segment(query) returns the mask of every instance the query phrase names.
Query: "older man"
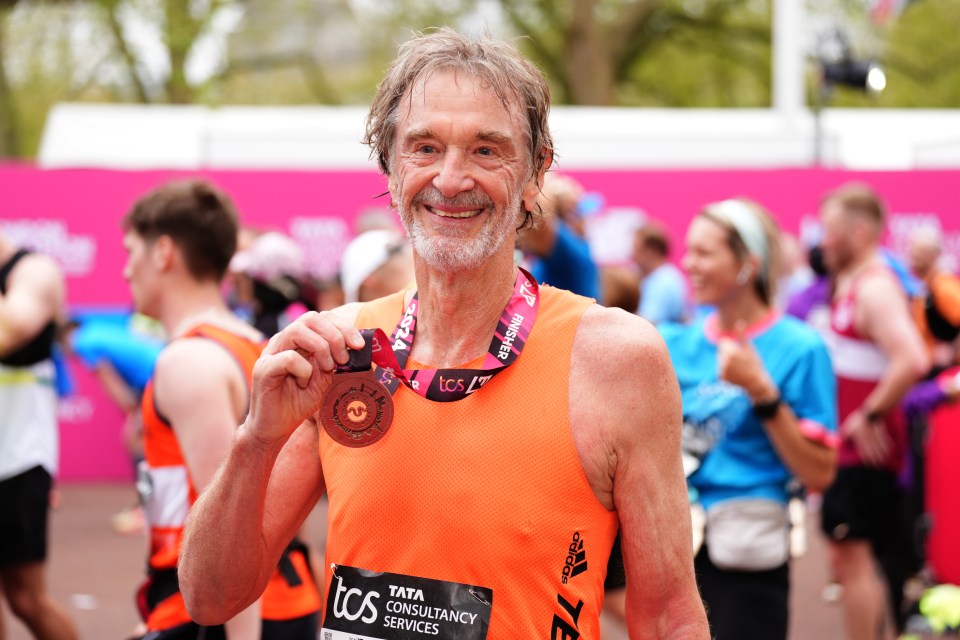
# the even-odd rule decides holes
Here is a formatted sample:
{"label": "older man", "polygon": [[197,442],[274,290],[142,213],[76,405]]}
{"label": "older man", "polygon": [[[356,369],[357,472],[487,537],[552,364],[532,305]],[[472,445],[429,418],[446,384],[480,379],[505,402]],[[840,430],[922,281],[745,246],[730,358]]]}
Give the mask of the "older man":
{"label": "older man", "polygon": [[[413,245],[418,290],[302,318],[272,339],[256,368],[251,409],[220,472],[192,512],[179,573],[187,604],[196,619],[216,623],[243,609],[261,590],[281,549],[325,490],[330,500],[324,638],[597,638],[604,569],[618,527],[622,529],[630,631],[633,638],[708,638],[708,629],[692,571],[689,516],[679,453],[680,404],[676,380],[663,344],[650,325],[626,312],[606,309],[565,291],[541,286],[513,264],[515,231],[532,209],[553,153],[547,122],[549,95],[543,76],[510,45],[488,39],[471,40],[444,28],[405,44],[378,90],[368,119],[367,138],[388,180],[391,196]],[[392,334],[363,332],[356,327],[383,328]]]}

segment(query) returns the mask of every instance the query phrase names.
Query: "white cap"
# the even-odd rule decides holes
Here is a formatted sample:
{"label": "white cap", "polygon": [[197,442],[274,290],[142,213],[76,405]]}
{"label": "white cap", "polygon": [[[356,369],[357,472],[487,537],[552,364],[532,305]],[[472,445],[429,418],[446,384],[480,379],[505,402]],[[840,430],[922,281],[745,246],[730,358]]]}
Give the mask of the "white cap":
{"label": "white cap", "polygon": [[283,276],[302,278],[306,272],[306,263],[303,250],[295,240],[279,232],[272,231],[257,236],[247,248],[236,253],[230,262],[230,271],[246,274],[258,280],[269,282]]}
{"label": "white cap", "polygon": [[356,236],[347,246],[342,254],[340,272],[341,281],[346,303],[358,301],[360,287],[366,279],[389,260],[391,255],[390,247],[402,241],[402,237],[398,232],[387,230],[371,230]]}

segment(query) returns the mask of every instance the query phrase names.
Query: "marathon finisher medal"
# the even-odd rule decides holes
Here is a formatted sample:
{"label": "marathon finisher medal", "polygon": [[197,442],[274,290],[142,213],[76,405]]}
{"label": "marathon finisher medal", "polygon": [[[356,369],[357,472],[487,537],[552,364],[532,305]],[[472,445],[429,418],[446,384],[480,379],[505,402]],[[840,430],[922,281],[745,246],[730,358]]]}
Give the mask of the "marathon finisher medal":
{"label": "marathon finisher medal", "polygon": [[372,330],[361,330],[366,345],[360,350],[349,350],[350,359],[347,364],[338,366],[333,382],[328,390],[320,411],[320,421],[327,434],[338,443],[351,447],[363,447],[374,443],[384,436],[392,423],[394,413],[392,396],[385,386],[380,383],[372,369],[372,345],[374,341]]}
{"label": "marathon finisher medal", "polygon": [[[539,308],[539,286],[534,278],[522,268],[517,273],[513,296],[504,309],[481,369],[405,369],[412,347],[416,329],[419,301],[415,292],[390,338],[380,329],[361,329],[365,344],[362,350],[348,350],[350,361],[345,365],[338,365],[333,381],[320,409],[320,421],[329,436],[343,446],[362,447],[374,443],[385,435],[393,419],[393,394],[403,384],[426,399],[438,402],[450,402],[460,400],[475,392],[516,360],[528,338]],[[373,361],[379,366],[377,371],[372,370]]]}

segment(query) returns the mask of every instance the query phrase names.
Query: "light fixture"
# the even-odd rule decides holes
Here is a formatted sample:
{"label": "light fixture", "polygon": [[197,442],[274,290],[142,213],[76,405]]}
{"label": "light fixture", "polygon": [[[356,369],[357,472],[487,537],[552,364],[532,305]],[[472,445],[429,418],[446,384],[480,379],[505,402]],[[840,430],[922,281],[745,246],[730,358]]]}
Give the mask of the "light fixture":
{"label": "light fixture", "polygon": [[839,85],[848,87],[868,93],[875,94],[883,91],[886,87],[887,82],[885,73],[881,67],[874,62],[855,60],[851,55],[850,49],[843,36],[839,33],[838,37],[842,47],[843,55],[835,61],[818,60],[820,73],[818,85],[813,96],[814,136],[813,162],[815,166],[821,166],[823,158],[823,135],[821,119],[822,110],[828,103],[834,88]]}
{"label": "light fixture", "polygon": [[836,62],[821,62],[822,79],[825,90],[837,85],[847,86],[852,88],[876,93],[882,91],[886,86],[886,77],[882,68],[873,62],[866,62],[846,58]]}

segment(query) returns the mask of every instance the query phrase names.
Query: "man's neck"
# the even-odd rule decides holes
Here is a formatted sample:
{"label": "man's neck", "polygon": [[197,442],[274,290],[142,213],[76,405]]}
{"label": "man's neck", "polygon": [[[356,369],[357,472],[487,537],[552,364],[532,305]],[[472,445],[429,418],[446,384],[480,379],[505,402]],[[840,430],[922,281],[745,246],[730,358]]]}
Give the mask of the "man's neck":
{"label": "man's neck", "polygon": [[925,283],[929,284],[939,272],[939,269],[937,265],[933,265],[923,273],[915,273],[916,278],[921,281]]}
{"label": "man's neck", "polygon": [[644,276],[648,276],[666,263],[666,258],[656,258],[658,259],[653,259],[647,264],[645,269],[643,269],[644,272]]}
{"label": "man's neck", "polygon": [[159,319],[171,339],[183,334],[191,328],[202,323],[220,318],[224,318],[230,315],[230,311],[223,299],[218,285],[214,283],[198,283],[194,282],[188,285],[169,288]]}
{"label": "man's neck", "polygon": [[877,247],[872,247],[862,252],[856,256],[849,264],[844,267],[838,275],[838,279],[849,280],[857,277],[864,271],[880,263],[880,255]]}
{"label": "man's neck", "polygon": [[453,273],[437,272],[417,259],[417,280],[419,307],[415,338],[410,357],[421,363],[440,368],[456,366],[472,360],[486,352],[503,310],[511,298],[516,279],[516,271],[511,254],[510,258],[493,258],[477,269]]}

